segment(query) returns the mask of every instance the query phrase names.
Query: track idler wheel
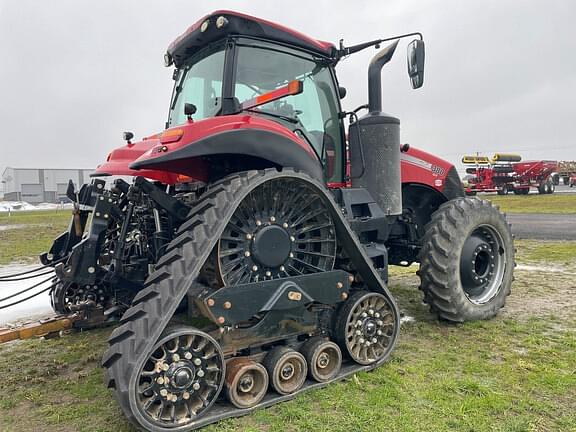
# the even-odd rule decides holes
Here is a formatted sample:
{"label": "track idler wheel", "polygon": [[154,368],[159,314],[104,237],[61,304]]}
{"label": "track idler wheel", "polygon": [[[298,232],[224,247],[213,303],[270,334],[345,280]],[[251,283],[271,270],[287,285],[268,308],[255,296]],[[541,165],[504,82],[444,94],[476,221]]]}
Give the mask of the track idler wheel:
{"label": "track idler wheel", "polygon": [[170,430],[177,427],[181,428],[187,424],[192,423],[205,414],[216,400],[224,383],[225,369],[224,357],[218,343],[210,335],[191,327],[179,327],[168,331],[162,336],[148,357],[143,366],[131,380],[131,405],[136,405],[137,409],[134,413],[138,417],[138,422],[150,430],[159,431]]}
{"label": "track idler wheel", "polygon": [[394,310],[387,299],[382,294],[370,292],[359,292],[350,297],[338,312],[335,324],[335,335],[342,350],[346,353],[356,362],[362,365],[368,365],[381,362],[386,358],[394,344],[396,330],[396,322]]}
{"label": "track idler wheel", "polygon": [[316,337],[309,340],[302,346],[301,351],[307,361],[308,369],[308,376],[312,379],[319,382],[325,382],[329,381],[337,376],[340,370],[342,363],[342,356],[341,351],[337,344],[319,337]]}
{"label": "track idler wheel", "polygon": [[251,360],[244,358],[231,359],[227,364],[226,373],[226,396],[231,403],[238,408],[249,408],[258,404],[263,398],[267,392],[269,383],[268,372],[264,366]]}
{"label": "track idler wheel", "polygon": [[284,347],[276,347],[266,356],[263,363],[268,372],[272,388],[278,393],[282,395],[287,395],[295,392],[300,389],[306,380],[307,372],[307,364],[306,360],[302,354],[292,349]]}

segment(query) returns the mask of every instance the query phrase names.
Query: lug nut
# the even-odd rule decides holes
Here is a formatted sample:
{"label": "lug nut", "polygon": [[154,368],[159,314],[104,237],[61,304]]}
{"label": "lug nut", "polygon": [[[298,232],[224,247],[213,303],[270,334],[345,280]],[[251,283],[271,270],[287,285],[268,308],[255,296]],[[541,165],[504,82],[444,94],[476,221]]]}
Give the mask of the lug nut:
{"label": "lug nut", "polygon": [[283,228],[287,229],[289,225],[288,226],[288,222],[287,224],[286,222],[282,224]]}
{"label": "lug nut", "polygon": [[213,307],[215,303],[214,299],[208,299],[207,302],[208,306],[212,307],[212,305]]}
{"label": "lug nut", "polygon": [[270,217],[270,222],[275,222],[276,220],[277,219],[273,216]]}
{"label": "lug nut", "polygon": [[359,341],[360,344],[364,344],[365,343],[365,339],[364,338],[360,338]]}
{"label": "lug nut", "polygon": [[349,275],[348,277],[349,283],[353,283],[354,281],[354,277],[353,275]]}
{"label": "lug nut", "polygon": [[294,254],[291,252],[290,251],[289,257],[292,258],[294,257]]}
{"label": "lug nut", "polygon": [[195,364],[193,365],[200,366],[202,362],[201,363],[201,359],[197,358],[195,358],[193,362]]}
{"label": "lug nut", "polygon": [[258,268],[255,264],[252,268],[252,271],[256,272],[257,270],[258,272]]}
{"label": "lug nut", "polygon": [[375,318],[380,318],[381,317],[380,313],[376,312],[374,315]]}
{"label": "lug nut", "polygon": [[198,383],[194,383],[192,387],[195,390],[199,390],[200,388],[200,384]]}
{"label": "lug nut", "polygon": [[266,273],[265,273],[267,277],[270,277],[271,276],[271,272],[270,271],[266,271]]}
{"label": "lug nut", "polygon": [[343,288],[343,284],[342,282],[338,282],[336,285],[337,288],[339,289]]}
{"label": "lug nut", "polygon": [[377,335],[380,336],[383,334],[381,330],[377,330]]}
{"label": "lug nut", "polygon": [[202,369],[198,370],[197,375],[197,376],[201,378],[204,377],[205,373]]}
{"label": "lug nut", "polygon": [[361,330],[356,330],[355,334],[361,336],[359,335],[363,335],[362,334]]}
{"label": "lug nut", "polygon": [[173,360],[174,362],[178,362],[180,360],[180,356],[178,354],[174,354],[173,356]]}
{"label": "lug nut", "polygon": [[371,342],[374,344],[377,343],[377,338],[372,338]]}
{"label": "lug nut", "polygon": [[182,395],[182,397],[184,400],[188,400],[190,398],[190,394],[188,392],[184,392]]}
{"label": "lug nut", "polygon": [[256,220],[256,226],[261,226],[262,224],[263,223],[259,220]]}
{"label": "lug nut", "polygon": [[163,369],[164,371],[168,371],[169,367],[169,365],[165,363],[163,365]]}
{"label": "lug nut", "polygon": [[371,317],[372,316],[374,315],[374,311],[373,309],[369,309],[368,313]]}
{"label": "lug nut", "polygon": [[159,385],[163,385],[164,383],[165,382],[163,377],[158,377],[157,380],[156,380]]}
{"label": "lug nut", "polygon": [[232,306],[231,302],[227,301],[223,304],[224,309],[230,309]]}
{"label": "lug nut", "polygon": [[362,312],[361,317],[362,318],[366,318],[367,317],[367,313],[366,312]]}
{"label": "lug nut", "polygon": [[295,241],[295,237],[294,236],[290,236],[290,239],[293,243]]}
{"label": "lug nut", "polygon": [[383,321],[379,320],[377,321],[376,322],[377,326],[381,326],[383,325]]}
{"label": "lug nut", "polygon": [[160,391],[160,395],[164,397],[166,397],[168,395],[168,391],[165,389],[161,389]]}
{"label": "lug nut", "polygon": [[221,317],[218,318],[217,321],[219,324],[223,324],[225,322],[225,318],[221,316]]}
{"label": "lug nut", "polygon": [[186,352],[184,356],[186,358],[184,359],[190,360],[192,358],[192,354],[190,352]]}
{"label": "lug nut", "polygon": [[245,257],[250,257],[251,254],[250,251],[245,251],[244,253]]}
{"label": "lug nut", "polygon": [[253,238],[252,234],[248,233],[247,235],[246,233],[246,238],[247,240],[251,240]]}
{"label": "lug nut", "polygon": [[280,271],[283,271],[281,272],[285,271],[285,267],[284,266],[280,266]]}
{"label": "lug nut", "polygon": [[346,300],[348,298],[348,294],[345,292],[344,291],[341,295],[341,299],[344,300]]}

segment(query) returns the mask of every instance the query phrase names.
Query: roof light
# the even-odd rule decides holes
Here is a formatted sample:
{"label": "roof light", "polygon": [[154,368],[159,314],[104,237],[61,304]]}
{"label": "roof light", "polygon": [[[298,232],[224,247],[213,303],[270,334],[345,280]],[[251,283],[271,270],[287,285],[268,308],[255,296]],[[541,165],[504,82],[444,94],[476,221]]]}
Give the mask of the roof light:
{"label": "roof light", "polygon": [[206,19],[201,25],[200,30],[202,33],[206,31],[208,27],[210,22],[209,19]]}
{"label": "roof light", "polygon": [[164,63],[165,67],[168,67],[172,65],[173,64],[173,60],[171,55],[168,52],[164,54]]}
{"label": "roof light", "polygon": [[217,18],[216,23],[216,27],[219,29],[226,26],[228,24],[228,20],[226,17],[222,16],[221,16]]}

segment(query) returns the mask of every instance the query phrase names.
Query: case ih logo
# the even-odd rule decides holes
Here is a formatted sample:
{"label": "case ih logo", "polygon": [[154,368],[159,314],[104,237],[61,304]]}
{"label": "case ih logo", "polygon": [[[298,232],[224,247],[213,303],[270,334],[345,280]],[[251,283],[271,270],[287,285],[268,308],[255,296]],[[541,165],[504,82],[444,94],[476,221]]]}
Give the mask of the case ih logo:
{"label": "case ih logo", "polygon": [[441,167],[434,165],[432,165],[431,169],[432,173],[436,175],[443,176],[445,172],[445,170]]}

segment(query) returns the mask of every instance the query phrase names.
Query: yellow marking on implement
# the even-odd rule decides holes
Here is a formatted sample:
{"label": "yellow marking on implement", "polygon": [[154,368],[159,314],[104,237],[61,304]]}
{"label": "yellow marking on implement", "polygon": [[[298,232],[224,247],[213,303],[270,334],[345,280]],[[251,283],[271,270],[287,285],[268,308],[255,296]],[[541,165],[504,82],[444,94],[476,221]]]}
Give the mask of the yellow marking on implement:
{"label": "yellow marking on implement", "polygon": [[74,321],[78,318],[75,316],[68,317],[57,317],[30,323],[28,323],[12,328],[0,328],[0,343],[3,343],[19,339],[26,339],[38,336],[44,336],[73,328]]}

